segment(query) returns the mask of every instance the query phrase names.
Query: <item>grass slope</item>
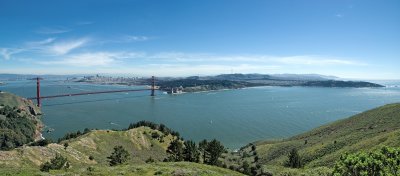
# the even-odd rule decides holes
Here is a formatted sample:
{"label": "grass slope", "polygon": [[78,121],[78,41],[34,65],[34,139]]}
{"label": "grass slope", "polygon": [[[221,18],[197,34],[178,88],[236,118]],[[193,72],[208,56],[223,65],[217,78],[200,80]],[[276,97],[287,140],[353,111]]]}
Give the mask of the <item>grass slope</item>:
{"label": "grass slope", "polygon": [[[298,149],[305,165],[305,169],[314,169],[323,167],[327,167],[331,168],[343,153],[347,152],[352,153],[362,150],[368,151],[380,148],[382,145],[400,147],[400,104],[390,104],[373,109],[359,114],[346,119],[340,120],[327,125],[322,126],[305,133],[284,140],[276,141],[263,141],[255,142],[256,152],[259,158],[258,164],[263,165],[264,170],[282,170],[282,167],[287,159],[288,152],[293,148]],[[241,152],[251,152],[251,145],[241,150]],[[246,158],[252,158],[252,156]],[[277,173],[273,171],[271,173]]]}
{"label": "grass slope", "polygon": [[[147,127],[140,127],[125,131],[99,130],[95,130],[79,137],[61,142],[61,144],[50,144],[46,147],[34,146],[26,146],[9,151],[0,151],[0,175],[31,175],[33,174],[42,175],[46,174],[39,171],[39,166],[52,158],[57,154],[67,157],[71,164],[71,168],[67,170],[51,171],[50,173],[56,175],[74,175],[78,174],[87,175],[153,175],[156,173],[162,175],[242,175],[227,169],[200,164],[180,162],[181,163],[165,163],[161,162],[167,155],[166,150],[169,144],[173,140],[173,136],[169,135],[165,137],[163,143],[158,140],[151,137],[152,132],[162,133]],[[131,158],[127,164],[115,167],[109,167],[107,158],[111,153],[115,145],[121,145],[130,153]],[[144,162],[151,157],[157,162],[147,164]],[[63,143],[67,143],[70,145],[65,149]],[[94,169],[88,172],[88,166]],[[89,156],[93,156],[94,160],[90,160]]]}
{"label": "grass slope", "polygon": [[16,107],[21,109],[25,109],[28,107],[29,107],[33,108],[36,112],[40,113],[40,108],[39,108],[32,103],[32,101],[25,99],[10,93],[4,92],[0,92],[0,105],[7,105],[11,107]]}

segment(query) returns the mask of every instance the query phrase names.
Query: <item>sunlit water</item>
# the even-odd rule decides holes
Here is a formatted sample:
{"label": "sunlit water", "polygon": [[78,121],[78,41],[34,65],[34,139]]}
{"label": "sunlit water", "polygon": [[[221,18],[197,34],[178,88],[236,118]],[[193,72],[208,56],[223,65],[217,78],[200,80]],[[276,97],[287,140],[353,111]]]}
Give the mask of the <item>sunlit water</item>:
{"label": "sunlit water", "polygon": [[[211,139],[215,138],[223,142],[228,148],[235,149],[254,141],[268,139],[277,139],[292,136],[330,122],[356,114],[369,109],[389,103],[400,102],[400,82],[393,81],[389,82],[377,82],[389,86],[385,88],[320,88],[298,87],[262,87],[234,90],[228,90],[211,92],[191,93],[176,95],[167,95],[157,91],[156,97],[150,97],[150,92],[137,92],[89,95],[59,98],[43,100],[42,110],[44,114],[43,119],[47,129],[55,129],[50,133],[44,132],[44,136],[56,139],[68,132],[81,130],[85,128],[116,129],[126,128],[129,123],[141,120],[146,120],[164,124],[173,129],[180,132],[185,139],[192,139],[198,141],[202,139]],[[48,95],[63,94],[69,92],[75,92],[124,89],[132,89],[132,87],[122,86],[98,85],[75,83],[65,83],[61,81],[42,81],[42,96]],[[34,81],[14,81],[0,87],[0,90],[7,91],[26,97],[34,97],[36,89]]]}

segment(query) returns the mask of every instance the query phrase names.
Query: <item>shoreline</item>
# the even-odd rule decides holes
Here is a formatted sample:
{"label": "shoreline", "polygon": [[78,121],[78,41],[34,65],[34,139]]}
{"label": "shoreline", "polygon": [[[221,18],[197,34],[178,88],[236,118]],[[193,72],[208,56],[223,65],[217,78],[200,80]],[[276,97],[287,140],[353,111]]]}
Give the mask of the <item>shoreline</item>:
{"label": "shoreline", "polygon": [[[188,93],[203,93],[210,92],[223,91],[232,90],[249,89],[253,88],[274,87],[295,87],[316,88],[356,88],[360,89],[371,88],[390,88],[394,87],[395,88],[399,86],[390,86],[373,83],[372,84],[380,85],[379,86],[367,86],[363,87],[357,86],[315,86],[309,85],[311,86],[303,85],[265,85],[249,86],[238,88],[227,88],[212,90],[213,89],[208,90],[194,91],[184,91],[180,93],[176,93],[170,94],[172,93],[166,93],[172,95],[176,95]],[[81,83],[93,85],[105,85],[118,86],[135,87],[133,86],[139,87],[143,86],[145,87],[149,87],[152,85],[146,85],[130,84],[110,83],[103,83],[91,82],[79,81],[81,82],[76,81],[72,81],[72,83]],[[163,92],[161,93],[168,92],[167,90],[159,89],[157,90]],[[188,88],[192,88],[190,87],[185,87]]]}

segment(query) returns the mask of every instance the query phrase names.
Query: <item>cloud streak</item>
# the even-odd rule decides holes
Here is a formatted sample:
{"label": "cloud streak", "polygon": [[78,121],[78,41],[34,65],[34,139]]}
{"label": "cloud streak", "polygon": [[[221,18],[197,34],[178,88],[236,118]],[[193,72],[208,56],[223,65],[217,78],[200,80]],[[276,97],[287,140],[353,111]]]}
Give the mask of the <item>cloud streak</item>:
{"label": "cloud streak", "polygon": [[26,42],[26,46],[27,45],[30,47],[37,47],[48,44],[52,43],[55,39],[56,38],[49,38],[42,40],[38,41],[34,41]]}
{"label": "cloud streak", "polygon": [[121,59],[128,58],[133,56],[133,53],[123,53],[101,52],[95,52],[93,53],[85,53],[77,54],[66,56],[63,59],[59,60],[42,61],[38,62],[38,63],[46,65],[62,65],[66,66],[85,67],[89,67],[100,66],[107,67],[111,66],[116,63],[118,63]]}
{"label": "cloud streak", "polygon": [[36,33],[43,34],[60,34],[65,33],[70,31],[70,30],[63,27],[56,27],[52,28],[48,27],[43,27],[35,31]]}
{"label": "cloud streak", "polygon": [[324,56],[292,56],[288,57],[274,58],[271,60],[285,64],[298,65],[304,65],[323,66],[340,65],[359,66],[363,66],[367,65],[367,64],[355,61],[345,59],[328,57]]}
{"label": "cloud streak", "polygon": [[11,57],[12,55],[25,51],[22,49],[6,48],[0,48],[0,54],[5,60],[9,60]]}
{"label": "cloud streak", "polygon": [[132,41],[136,42],[139,41],[146,41],[150,39],[150,37],[144,36],[133,36],[129,35],[125,37],[126,41],[129,41],[127,42]]}
{"label": "cloud streak", "polygon": [[84,46],[89,40],[85,38],[80,38],[82,39],[66,41],[62,42],[54,43],[52,46],[48,47],[48,52],[49,52],[56,55],[63,55],[68,53],[73,50],[78,48]]}

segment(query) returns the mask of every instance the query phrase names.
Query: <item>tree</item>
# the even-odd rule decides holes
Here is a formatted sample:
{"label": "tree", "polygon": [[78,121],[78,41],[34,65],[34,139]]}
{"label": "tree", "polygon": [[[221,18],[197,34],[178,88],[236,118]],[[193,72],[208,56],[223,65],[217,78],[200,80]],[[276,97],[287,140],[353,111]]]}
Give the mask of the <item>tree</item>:
{"label": "tree", "polygon": [[248,162],[246,161],[245,160],[242,164],[243,172],[244,174],[249,175],[251,174],[250,166]]}
{"label": "tree", "polygon": [[199,160],[200,154],[197,146],[196,143],[190,140],[189,141],[185,141],[184,144],[185,147],[183,152],[184,156],[184,160],[186,161],[193,162],[199,162]]}
{"label": "tree", "polygon": [[199,151],[200,151],[202,156],[201,156],[203,160],[204,163],[205,161],[207,156],[206,155],[206,151],[208,144],[207,140],[203,139],[205,140],[200,141],[199,144]]}
{"label": "tree", "polygon": [[64,143],[64,149],[66,150],[69,145],[68,143]]}
{"label": "tree", "polygon": [[297,149],[293,148],[289,153],[288,155],[288,159],[285,164],[287,166],[285,167],[297,168],[301,168],[302,166],[301,158],[299,154],[298,153]]}
{"label": "tree", "polygon": [[49,162],[47,162],[42,165],[41,164],[41,171],[49,172],[50,168],[52,170],[58,170],[63,168],[67,168],[69,167],[69,163],[67,159],[59,154],[57,154],[55,158],[51,159],[51,161]]}
{"label": "tree", "polygon": [[129,155],[128,151],[127,151],[121,146],[115,146],[114,148],[114,152],[108,157],[106,158],[110,159],[109,163],[111,167],[112,166],[118,165],[124,163],[129,159]]}
{"label": "tree", "polygon": [[208,143],[206,150],[207,155],[208,155],[205,160],[205,163],[212,165],[218,165],[218,159],[224,151],[224,147],[218,140],[214,139],[212,141]]}
{"label": "tree", "polygon": [[178,140],[180,139],[175,139],[175,140],[171,142],[167,149],[167,153],[170,154],[169,159],[169,161],[182,161],[183,159],[183,145],[181,141]]}
{"label": "tree", "polygon": [[160,137],[160,134],[159,133],[155,131],[154,133],[153,131],[151,135],[153,139],[156,139]]}

